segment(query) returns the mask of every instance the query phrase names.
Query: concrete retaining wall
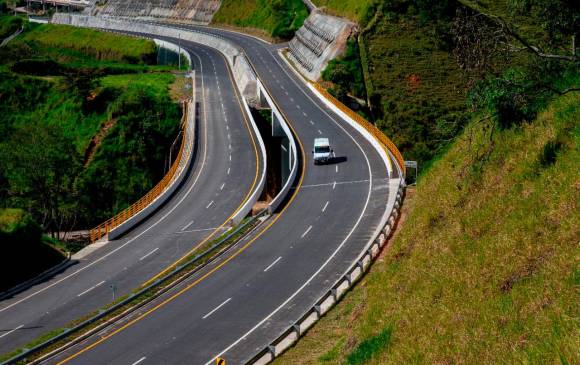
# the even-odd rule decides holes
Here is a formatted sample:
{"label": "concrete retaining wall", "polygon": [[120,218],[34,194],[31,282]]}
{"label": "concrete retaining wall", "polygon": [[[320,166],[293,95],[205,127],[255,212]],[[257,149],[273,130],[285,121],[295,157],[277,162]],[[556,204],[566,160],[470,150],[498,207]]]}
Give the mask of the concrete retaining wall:
{"label": "concrete retaining wall", "polygon": [[[264,144],[256,124],[249,109],[249,105],[255,105],[259,103],[258,90],[258,80],[257,75],[242,49],[239,48],[229,41],[218,36],[196,31],[173,28],[169,26],[112,18],[95,17],[83,15],[56,13],[52,19],[53,23],[74,25],[73,26],[96,28],[135,33],[143,33],[170,38],[176,38],[201,44],[215,49],[223,55],[230,66],[234,80],[242,96],[243,104],[259,142],[262,155],[263,167],[260,181],[252,195],[232,219],[232,224],[239,224],[248,213],[259,198],[266,182],[266,152]],[[269,208],[271,211],[275,210],[289,191],[298,169],[298,163],[297,144],[286,121],[282,117],[281,122],[290,142],[291,148],[294,154],[291,178],[288,183],[272,202]],[[275,104],[268,95],[273,110],[278,110]],[[264,87],[262,92],[268,94]]]}
{"label": "concrete retaining wall", "polygon": [[[257,355],[248,361],[249,364],[267,364],[272,361],[295,342],[342,298],[369,269],[373,261],[387,242],[387,239],[392,233],[397,220],[405,193],[405,182],[403,178],[391,178],[389,182],[389,195],[384,214],[378,227],[367,244],[363,249],[357,259],[353,261],[349,267],[339,279],[319,299],[311,308],[306,311],[299,320],[291,324],[287,330],[283,332],[265,348],[260,351]],[[290,65],[289,65],[301,81],[329,108],[343,120],[357,130],[363,137],[369,141],[381,156],[388,170],[389,176],[393,176],[393,169],[399,170],[397,176],[402,176],[401,169],[397,164],[393,164],[394,157],[386,154],[385,150],[373,136],[354,120],[340,110],[322,95]],[[295,331],[298,336],[289,336],[290,331]],[[278,345],[283,342],[283,346]],[[281,55],[284,60],[288,61]]]}
{"label": "concrete retaining wall", "polygon": [[356,25],[353,23],[344,19],[323,14],[318,10],[314,10],[306,20],[303,26],[297,31],[295,36],[289,43],[289,54],[291,59],[305,76],[313,81],[319,79],[328,62],[344,52],[348,38],[356,29]]}
{"label": "concrete retaining wall", "polygon": [[158,39],[154,39],[155,44],[159,47],[161,47],[169,50],[177,54],[181,54],[183,56],[187,59],[189,64],[189,68],[191,68],[192,64],[191,55],[178,45]]}

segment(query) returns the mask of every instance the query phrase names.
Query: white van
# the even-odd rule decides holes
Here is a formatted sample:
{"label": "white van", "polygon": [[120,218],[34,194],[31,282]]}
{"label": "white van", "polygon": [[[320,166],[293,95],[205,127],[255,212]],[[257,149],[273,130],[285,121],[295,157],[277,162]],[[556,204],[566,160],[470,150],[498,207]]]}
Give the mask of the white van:
{"label": "white van", "polygon": [[329,162],[332,158],[334,152],[331,148],[328,138],[315,138],[314,143],[313,158],[315,166],[317,164],[325,163]]}

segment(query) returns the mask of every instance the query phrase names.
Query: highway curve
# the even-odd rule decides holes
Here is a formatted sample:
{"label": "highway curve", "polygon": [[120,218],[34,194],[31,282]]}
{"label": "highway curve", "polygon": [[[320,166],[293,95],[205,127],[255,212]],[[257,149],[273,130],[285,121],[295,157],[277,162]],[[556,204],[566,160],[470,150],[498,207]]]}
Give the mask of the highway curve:
{"label": "highway curve", "polygon": [[261,178],[263,163],[258,141],[240,104],[232,82],[226,71],[226,66],[222,59],[201,53],[192,57],[196,70],[197,100],[199,115],[197,122],[197,154],[192,168],[182,186],[167,204],[123,238],[109,243],[55,277],[0,303],[0,353],[5,353],[25,344],[46,332],[59,328],[111,302],[113,298],[111,285],[116,286],[116,296],[125,295],[158,273],[204,241],[220,235],[224,230],[224,225],[248,197]]}
{"label": "highway curve", "polygon": [[[217,354],[226,358],[228,364],[244,363],[284,331],[320,298],[358,256],[376,231],[385,211],[389,190],[389,173],[380,155],[360,134],[330,111],[324,108],[279,58],[275,47],[250,37],[217,30],[198,28],[202,31],[217,33],[244,48],[257,72],[291,125],[301,145],[304,160],[292,196],[285,207],[263,224],[253,236],[243,241],[226,256],[127,319],[95,337],[89,339],[55,358],[50,362],[80,364],[182,364],[210,364]],[[340,163],[313,167],[310,152],[314,137],[329,137]],[[215,52],[206,51],[215,60]],[[189,47],[197,47],[191,43],[182,43]]]}

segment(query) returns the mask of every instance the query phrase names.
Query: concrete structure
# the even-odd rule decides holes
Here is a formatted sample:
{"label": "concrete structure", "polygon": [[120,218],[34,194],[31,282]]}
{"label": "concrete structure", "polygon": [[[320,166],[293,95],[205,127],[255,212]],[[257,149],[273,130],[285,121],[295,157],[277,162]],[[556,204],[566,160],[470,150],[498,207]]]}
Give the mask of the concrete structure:
{"label": "concrete structure", "polygon": [[93,2],[91,7],[84,13],[92,15],[106,16],[129,17],[133,19],[150,20],[160,20],[177,22],[182,23],[209,24],[219,8],[221,4],[221,0],[147,0],[143,1],[131,0],[105,0],[107,1]]}
{"label": "concrete structure", "polygon": [[348,39],[357,29],[355,24],[347,20],[323,14],[318,10],[314,10],[307,19],[302,27],[297,31],[295,36],[289,43],[289,57],[295,64],[300,69],[301,73],[311,80],[317,80],[327,65],[329,61],[344,52]]}

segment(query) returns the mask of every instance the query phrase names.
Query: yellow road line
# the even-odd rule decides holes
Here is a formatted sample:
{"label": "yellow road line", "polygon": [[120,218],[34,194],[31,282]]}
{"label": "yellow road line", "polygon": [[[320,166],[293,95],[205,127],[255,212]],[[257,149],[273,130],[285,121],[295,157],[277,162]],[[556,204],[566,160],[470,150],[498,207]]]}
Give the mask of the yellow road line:
{"label": "yellow road line", "polygon": [[[259,175],[260,160],[254,136],[250,128],[248,119],[244,110],[241,104],[240,97],[228,66],[226,67],[235,93],[237,97],[236,98],[245,122],[246,127],[250,135],[257,163],[256,164],[256,170],[253,182],[251,187],[239,206],[236,209],[225,221],[198,244],[180,258],[157,274],[142,284],[143,288],[175,268],[189,256],[205,244],[231,220],[235,216],[248,200],[254,189]],[[206,119],[206,127],[207,125],[207,116],[205,106],[204,109],[204,119]],[[202,92],[205,104],[205,91],[203,87]],[[227,60],[224,60],[227,65]]]}
{"label": "yellow road line", "polygon": [[[157,305],[121,327],[107,335],[102,337],[95,342],[85,347],[58,363],[58,365],[65,364],[109,339],[132,325],[148,316],[152,313],[173,301],[211,275],[236,257],[244,251],[267,231],[283,214],[291,205],[301,189],[306,171],[306,163],[303,163],[300,179],[294,193],[286,205],[274,219],[261,231],[253,238],[232,255],[198,279],[167,299]],[[303,145],[286,115],[282,111],[279,107],[278,108],[286,119],[300,147],[302,157],[306,156]],[[232,78],[231,71],[227,66],[231,78]],[[278,106],[275,101],[273,102]]]}

